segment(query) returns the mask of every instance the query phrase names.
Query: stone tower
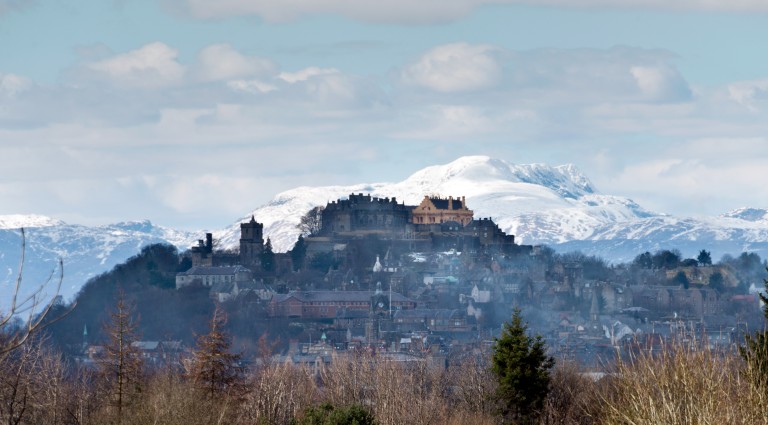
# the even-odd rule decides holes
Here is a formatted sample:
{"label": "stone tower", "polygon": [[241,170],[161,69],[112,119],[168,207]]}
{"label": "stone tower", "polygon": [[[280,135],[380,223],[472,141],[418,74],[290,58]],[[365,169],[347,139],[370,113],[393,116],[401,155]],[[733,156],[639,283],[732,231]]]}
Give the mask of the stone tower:
{"label": "stone tower", "polygon": [[250,221],[245,223],[241,223],[240,254],[240,260],[241,264],[252,269],[260,264],[260,256],[264,247],[263,230],[263,224],[256,222],[254,217],[252,216]]}

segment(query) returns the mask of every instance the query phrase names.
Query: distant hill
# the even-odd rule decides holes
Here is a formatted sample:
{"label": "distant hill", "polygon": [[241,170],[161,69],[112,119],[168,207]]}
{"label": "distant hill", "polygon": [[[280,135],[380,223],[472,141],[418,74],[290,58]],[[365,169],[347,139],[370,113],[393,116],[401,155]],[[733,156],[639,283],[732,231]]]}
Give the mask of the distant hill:
{"label": "distant hill", "polygon": [[[702,249],[711,250],[714,260],[726,253],[737,254],[744,251],[756,252],[763,257],[768,256],[768,210],[746,207],[717,217],[703,218],[676,217],[649,211],[628,198],[601,194],[586,176],[573,165],[550,166],[543,164],[521,165],[483,156],[461,157],[448,164],[428,167],[413,174],[402,182],[361,184],[347,186],[299,187],[279,194],[270,202],[245,215],[241,221],[249,220],[252,215],[265,225],[265,235],[270,237],[276,251],[289,250],[298,236],[297,224],[302,214],[315,206],[323,206],[329,201],[347,197],[351,193],[367,193],[380,197],[394,197],[409,204],[418,204],[426,193],[447,196],[465,196],[468,207],[474,211],[476,217],[492,217],[506,233],[515,234],[517,242],[528,244],[547,244],[560,251],[578,250],[616,262],[629,261],[640,252],[677,248],[686,256],[693,257]],[[225,247],[236,247],[239,236],[239,222],[216,234]]]}
{"label": "distant hill", "polygon": [[59,257],[64,261],[64,278],[61,295],[70,300],[88,279],[112,269],[116,265],[135,255],[145,246],[157,243],[165,243],[184,248],[191,246],[201,236],[195,233],[178,231],[153,225],[148,221],[128,222],[92,227],[68,224],[48,217],[15,215],[11,216],[0,216],[0,306],[6,305],[11,292],[10,287],[15,281],[21,253],[21,235],[19,228],[24,226],[26,234],[26,250],[23,282],[27,292],[45,282],[57,266]]}
{"label": "distant hill", "polygon": [[[277,194],[272,201],[246,214],[234,224],[213,233],[223,248],[237,248],[239,236],[239,223],[250,219],[251,215],[265,225],[265,236],[269,236],[276,251],[285,251],[291,248],[299,233],[296,226],[304,213],[310,209],[347,196],[351,193],[364,193],[380,197],[394,197],[409,204],[418,204],[425,195],[464,196],[475,217],[492,217],[506,233],[515,234],[517,242],[527,244],[547,244],[560,251],[577,250],[615,262],[629,261],[640,252],[662,249],[679,249],[685,256],[694,257],[700,249],[710,250],[715,261],[726,253],[737,255],[745,250],[768,257],[768,209],[743,208],[715,217],[701,218],[675,217],[647,210],[630,199],[600,193],[586,176],[573,165],[550,166],[543,164],[522,165],[483,156],[461,157],[449,164],[426,167],[399,183],[364,183],[347,186],[300,187]],[[169,243],[184,251],[204,236],[202,232],[186,232],[155,226],[147,221],[120,223],[106,226],[90,227],[68,224],[46,216],[0,216],[0,298],[5,294],[17,268],[20,243],[18,227],[28,227],[27,271],[25,278],[28,285],[44,280],[55,265],[57,257],[63,257],[65,265],[65,283],[62,294],[69,299],[87,279],[104,272],[138,252],[145,245],[155,243]]]}

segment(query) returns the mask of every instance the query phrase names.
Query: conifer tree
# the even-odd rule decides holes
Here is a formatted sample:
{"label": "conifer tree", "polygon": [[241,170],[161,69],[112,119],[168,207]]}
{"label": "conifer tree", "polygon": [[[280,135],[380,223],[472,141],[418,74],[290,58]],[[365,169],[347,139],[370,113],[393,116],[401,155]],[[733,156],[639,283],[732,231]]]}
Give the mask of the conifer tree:
{"label": "conifer tree", "polygon": [[261,262],[261,266],[264,271],[274,271],[274,260],[275,256],[271,242],[271,241],[268,237],[267,240],[262,251],[260,258]]}
{"label": "conifer tree", "polygon": [[300,270],[303,268],[307,250],[306,243],[303,236],[300,234],[294,246],[290,252],[291,257],[294,271]]}
{"label": "conifer tree", "polygon": [[141,392],[143,376],[143,362],[140,351],[133,343],[137,341],[137,320],[134,315],[132,306],[126,302],[124,293],[120,290],[114,311],[110,315],[110,321],[104,325],[104,331],[107,336],[107,341],[104,347],[104,357],[99,363],[100,374],[102,382],[113,404],[117,410],[117,422],[122,423],[123,409]]}
{"label": "conifer tree", "polygon": [[550,370],[554,365],[554,359],[546,354],[545,344],[540,335],[534,337],[528,336],[528,325],[524,323],[519,309],[515,309],[511,321],[504,324],[501,336],[495,339],[493,350],[491,369],[498,381],[496,396],[502,416],[517,423],[533,423],[541,412],[545,400],[549,390]]}
{"label": "conifer tree", "polygon": [[229,336],[224,330],[226,322],[226,313],[217,305],[209,324],[210,328],[208,333],[200,336],[197,341],[189,372],[189,376],[199,388],[203,390],[212,398],[225,394],[237,396],[243,391],[243,373],[238,363],[242,356],[230,352],[231,342]]}
{"label": "conifer tree", "polygon": [[[745,345],[739,347],[739,351],[742,357],[747,363],[748,371],[747,376],[752,378],[753,382],[763,388],[768,388],[768,330],[764,329],[757,332],[753,335],[746,335]],[[757,293],[763,303],[763,313],[766,319],[768,319],[768,292],[768,279],[764,279],[765,293]]]}
{"label": "conifer tree", "polygon": [[712,265],[711,253],[710,252],[703,249],[699,252],[699,253],[697,257],[697,261],[699,265],[703,266],[707,266]]}

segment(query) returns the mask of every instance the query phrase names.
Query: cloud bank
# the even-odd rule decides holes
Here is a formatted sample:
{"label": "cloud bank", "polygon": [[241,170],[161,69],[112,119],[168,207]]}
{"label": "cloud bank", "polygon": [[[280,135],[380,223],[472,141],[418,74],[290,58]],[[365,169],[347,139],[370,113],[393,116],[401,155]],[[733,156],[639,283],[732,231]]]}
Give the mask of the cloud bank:
{"label": "cloud bank", "polygon": [[480,7],[488,5],[515,5],[552,6],[578,8],[630,8],[635,9],[759,13],[768,13],[768,3],[761,0],[734,0],[724,1],[702,0],[681,0],[673,1],[651,0],[442,0],[423,0],[416,2],[404,0],[377,1],[369,0],[350,1],[346,0],[297,0],[289,2],[277,2],[266,0],[221,0],[214,2],[206,0],[164,0],[171,8],[195,18],[204,19],[216,19],[240,16],[257,16],[269,22],[287,22],[309,15],[334,14],[365,22],[411,24],[429,24],[456,20],[465,17]]}
{"label": "cloud bank", "polygon": [[[198,223],[218,216],[222,225],[264,202],[281,190],[305,184],[344,184],[381,178],[404,178],[401,173],[466,154],[485,154],[523,163],[523,156],[541,161],[579,163],[603,191],[644,199],[661,199],[658,204],[686,208],[678,199],[702,199],[701,211],[717,213],[725,210],[684,175],[729,194],[729,204],[764,191],[748,179],[762,166],[763,154],[740,153],[737,147],[720,156],[711,141],[751,149],[767,142],[768,118],[766,80],[733,82],[721,87],[693,87],[675,65],[676,57],[667,51],[620,47],[608,49],[543,49],[519,52],[492,45],[461,42],[435,46],[400,64],[371,75],[357,75],[342,68],[312,64],[286,69],[274,59],[252,55],[225,44],[208,45],[184,61],[175,47],[155,41],[120,53],[100,48],[100,55],[85,55],[55,85],[41,85],[23,76],[0,71],[0,155],[5,161],[0,176],[0,192],[8,213],[62,211],[54,215],[69,220],[83,219],[71,211],[89,211],[91,220],[115,215],[115,207],[123,219],[146,218],[146,205],[159,205],[151,218],[164,223]],[[30,192],[45,200],[45,211],[28,199]],[[734,191],[722,186],[730,180],[746,190]]]}

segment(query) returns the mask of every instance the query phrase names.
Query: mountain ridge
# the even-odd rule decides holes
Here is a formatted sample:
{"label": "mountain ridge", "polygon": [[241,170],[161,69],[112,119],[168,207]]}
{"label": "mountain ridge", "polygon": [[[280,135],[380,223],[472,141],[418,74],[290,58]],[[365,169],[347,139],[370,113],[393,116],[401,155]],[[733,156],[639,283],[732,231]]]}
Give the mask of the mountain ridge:
{"label": "mountain ridge", "polygon": [[[679,249],[686,256],[695,256],[699,249],[710,250],[714,259],[725,253],[736,255],[743,251],[757,252],[766,258],[768,251],[768,209],[745,206],[713,217],[677,217],[648,210],[626,197],[602,194],[575,165],[517,164],[486,156],[468,156],[446,164],[430,166],[416,171],[402,181],[316,187],[302,186],[278,193],[271,201],[253,210],[232,224],[212,232],[222,248],[237,248],[239,244],[239,224],[253,217],[264,225],[264,232],[278,252],[289,251],[299,234],[298,224],[302,215],[312,208],[357,193],[393,198],[411,205],[417,205],[425,195],[465,196],[468,207],[474,211],[476,218],[491,217],[506,233],[515,235],[519,244],[547,244],[560,251],[579,250],[587,254],[600,256],[611,262],[629,261],[641,252],[662,249]],[[65,285],[62,295],[72,297],[87,279],[108,270],[152,243],[170,243],[181,250],[188,249],[204,236],[204,231],[182,231],[155,225],[148,220],[128,221],[93,227],[69,224],[55,218],[31,214],[0,216],[0,272],[0,289],[11,282],[17,266],[20,247],[19,227],[27,227],[27,270],[45,271],[30,276],[31,283],[45,278],[61,256],[65,264]]]}

